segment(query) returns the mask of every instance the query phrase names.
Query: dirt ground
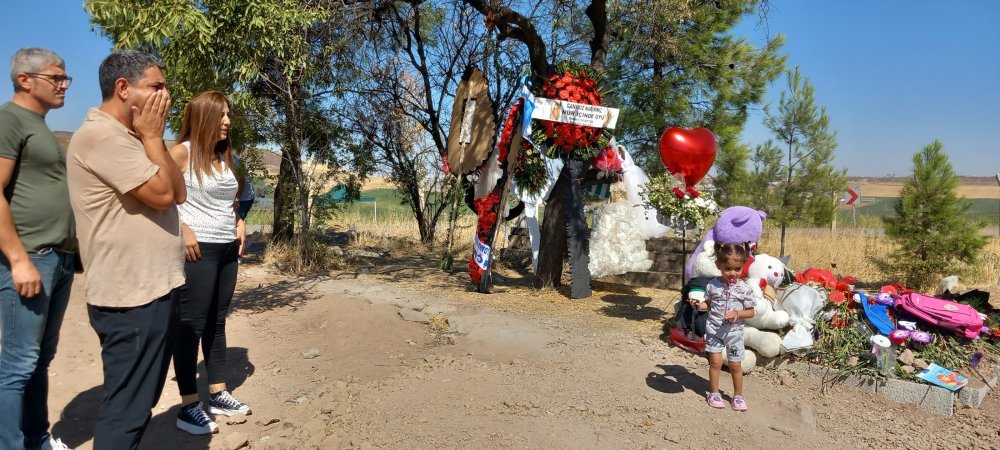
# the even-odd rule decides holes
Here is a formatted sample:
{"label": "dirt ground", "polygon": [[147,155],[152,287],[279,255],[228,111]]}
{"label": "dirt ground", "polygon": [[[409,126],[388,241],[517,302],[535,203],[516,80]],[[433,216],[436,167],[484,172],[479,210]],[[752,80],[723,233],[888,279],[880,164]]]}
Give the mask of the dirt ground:
{"label": "dirt ground", "polygon": [[[465,292],[466,273],[448,274],[434,268],[436,259],[429,256],[379,261],[366,269],[335,272],[323,277],[288,279],[252,262],[244,266],[228,327],[231,385],[236,396],[253,406],[253,414],[237,421],[219,417],[220,433],[209,437],[192,437],[174,428],[179,399],[175,382],[169,380],[141,446],[145,449],[226,449],[246,442],[253,449],[376,448],[396,449],[477,448],[625,449],[668,448],[769,448],[791,442],[798,448],[1000,448],[1000,395],[991,392],[981,409],[957,408],[954,418],[931,415],[919,409],[837,386],[824,390],[818,380],[771,370],[759,370],[745,379],[749,413],[710,409],[705,403],[707,368],[703,359],[667,345],[660,336],[662,323],[677,292],[596,286],[593,297],[575,301],[554,290],[538,293],[528,288],[526,277],[509,272],[492,295]],[[90,450],[94,417],[101,398],[101,364],[97,337],[87,321],[84,301],[75,295],[64,323],[59,352],[51,368],[50,406],[54,434],[75,448]],[[429,325],[402,319],[399,307],[416,307],[433,317]],[[723,392],[732,385],[724,373]]]}

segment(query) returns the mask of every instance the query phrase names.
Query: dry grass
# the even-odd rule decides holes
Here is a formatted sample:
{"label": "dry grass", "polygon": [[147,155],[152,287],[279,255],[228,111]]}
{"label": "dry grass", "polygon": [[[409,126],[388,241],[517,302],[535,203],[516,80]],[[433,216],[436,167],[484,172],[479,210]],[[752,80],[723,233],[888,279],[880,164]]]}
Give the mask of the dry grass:
{"label": "dry grass", "polygon": [[[958,196],[970,199],[1000,199],[1000,188],[995,184],[960,184],[956,192]],[[902,186],[902,182],[867,182],[860,185],[862,195],[866,197],[898,197]]]}
{"label": "dry grass", "polygon": [[[355,245],[383,248],[391,252],[413,253],[426,250],[425,246],[419,244],[419,230],[415,219],[408,215],[394,215],[386,216],[380,215],[377,220],[370,215],[353,212],[345,212],[335,217],[330,224],[335,228],[356,230],[359,234]],[[473,216],[461,216],[456,225],[454,249],[456,254],[468,254],[471,250],[471,237],[475,230],[476,220]],[[448,222],[447,217],[443,217],[438,223],[435,238],[434,248],[443,248],[446,244]]]}
{"label": "dry grass", "polygon": [[265,264],[275,268],[284,273],[299,275],[309,275],[326,272],[333,269],[343,266],[343,259],[329,252],[325,247],[313,245],[308,249],[309,255],[307,259],[302,258],[302,252],[297,243],[272,243],[266,246],[262,258]]}
{"label": "dry grass", "polygon": [[381,189],[391,189],[397,186],[391,182],[388,177],[377,177],[370,177],[366,179],[362,186],[361,190],[363,191]]}
{"label": "dry grass", "polygon": [[[890,256],[895,249],[879,228],[840,228],[835,233],[827,229],[788,229],[786,239],[786,253],[792,256],[789,266],[797,271],[812,267],[832,270],[836,273],[854,276],[864,283],[875,283],[887,281],[888,277],[875,266],[873,258]],[[352,228],[358,231],[357,245],[383,248],[396,254],[414,254],[432,251],[419,243],[419,235],[415,221],[410,216],[381,217],[375,222],[371,217],[358,214],[345,214],[335,219],[334,226],[341,228]],[[995,285],[1000,271],[1000,239],[993,237],[985,249],[980,261],[962,281],[963,285],[969,288]],[[455,260],[461,261],[471,256],[471,238],[475,228],[475,219],[470,216],[460,217],[456,228],[454,248]],[[760,251],[773,255],[779,255],[780,229],[768,226],[761,241]],[[443,251],[447,234],[447,219],[443,218],[438,227],[433,252],[439,253]],[[508,231],[506,224],[499,234],[495,248],[505,248]],[[832,269],[832,263],[836,263],[837,269]]]}
{"label": "dry grass", "polygon": [[[893,245],[877,228],[847,228],[832,232],[828,229],[787,229],[785,253],[792,256],[789,266],[794,269],[803,270],[809,267],[828,269],[840,274],[854,276],[862,282],[873,283],[887,281],[887,276],[875,266],[872,259],[890,257],[895,250]],[[1000,240],[992,236],[977,266],[971,268],[971,273],[962,279],[962,284],[970,288],[996,285],[1000,269]],[[767,226],[759,248],[762,252],[773,255],[780,255],[780,228]],[[836,263],[837,269],[832,269],[832,263]]]}

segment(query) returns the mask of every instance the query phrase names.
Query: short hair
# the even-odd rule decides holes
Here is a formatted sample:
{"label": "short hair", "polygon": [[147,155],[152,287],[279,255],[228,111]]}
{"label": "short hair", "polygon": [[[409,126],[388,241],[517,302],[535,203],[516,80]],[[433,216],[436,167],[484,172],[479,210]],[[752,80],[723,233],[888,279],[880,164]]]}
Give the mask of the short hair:
{"label": "short hair", "polygon": [[164,70],[166,66],[160,59],[148,53],[136,50],[120,50],[112,53],[104,59],[99,68],[99,82],[103,101],[113,97],[115,86],[115,80],[123,78],[134,84],[141,78],[147,69],[154,66]]}
{"label": "short hair", "polygon": [[10,72],[11,80],[15,91],[21,90],[17,82],[17,75],[23,73],[38,73],[45,69],[48,65],[55,65],[65,70],[65,64],[63,59],[58,54],[51,50],[43,48],[23,48],[14,53],[11,59]]}

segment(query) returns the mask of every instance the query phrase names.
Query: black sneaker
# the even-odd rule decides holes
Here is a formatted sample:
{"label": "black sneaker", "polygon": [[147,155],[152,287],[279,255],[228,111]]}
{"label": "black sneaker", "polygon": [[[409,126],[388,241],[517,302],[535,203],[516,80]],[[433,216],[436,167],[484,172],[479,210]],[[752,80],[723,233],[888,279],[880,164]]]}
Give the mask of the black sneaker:
{"label": "black sneaker", "polygon": [[210,395],[208,404],[210,414],[232,416],[238,414],[251,414],[250,406],[236,399],[226,390]]}
{"label": "black sneaker", "polygon": [[195,402],[180,409],[176,423],[177,428],[194,435],[202,435],[216,433],[218,432],[218,426],[208,415],[204,410],[204,406],[202,402]]}

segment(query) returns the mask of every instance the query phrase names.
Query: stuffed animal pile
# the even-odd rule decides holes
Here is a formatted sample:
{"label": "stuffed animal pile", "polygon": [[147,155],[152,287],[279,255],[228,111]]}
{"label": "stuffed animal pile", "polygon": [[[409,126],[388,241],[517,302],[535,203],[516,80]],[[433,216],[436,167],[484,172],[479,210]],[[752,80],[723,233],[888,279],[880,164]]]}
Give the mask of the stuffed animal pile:
{"label": "stuffed animal pile", "polygon": [[[774,358],[783,352],[801,351],[812,346],[813,319],[826,300],[820,291],[810,286],[797,283],[785,290],[779,298],[776,293],[785,276],[785,264],[777,258],[764,254],[758,254],[751,257],[744,269],[745,277],[753,292],[756,300],[754,317],[746,320],[744,330],[744,339],[748,351],[742,365],[744,373],[750,373],[756,366],[758,357]],[[753,248],[762,235],[765,213],[741,206],[724,209],[714,227],[709,230],[689,260],[686,268],[685,279],[722,276],[715,264],[714,246],[716,241],[732,243],[749,243]],[[790,326],[792,330],[783,337],[776,332]]]}

